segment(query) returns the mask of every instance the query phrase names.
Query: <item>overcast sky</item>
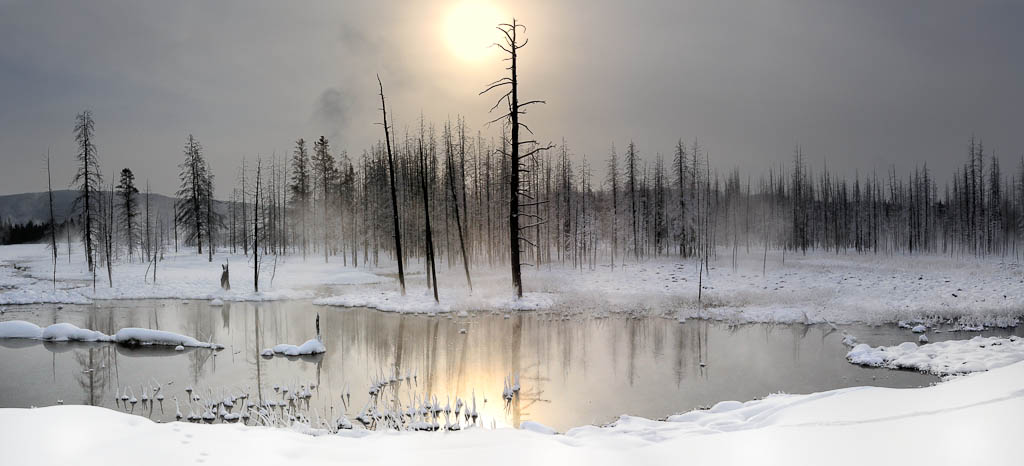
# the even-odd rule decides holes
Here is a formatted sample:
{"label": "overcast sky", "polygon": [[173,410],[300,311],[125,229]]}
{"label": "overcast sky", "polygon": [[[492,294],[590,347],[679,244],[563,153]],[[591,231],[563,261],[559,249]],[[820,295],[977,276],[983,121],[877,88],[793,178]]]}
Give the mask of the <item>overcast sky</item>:
{"label": "overcast sky", "polygon": [[[954,1],[626,1],[490,1],[494,8],[527,24],[530,41],[521,58],[522,95],[547,101],[526,116],[538,139],[560,142],[564,136],[575,158],[605,159],[613,142],[620,150],[633,139],[643,155],[670,154],[675,140],[699,138],[717,168],[738,167],[755,176],[768,166],[789,161],[798,142],[815,168],[826,164],[845,173],[907,169],[926,161],[943,180],[965,156],[967,140],[974,133],[1015,169],[1024,146],[1024,2]],[[381,73],[398,130],[414,125],[420,114],[436,122],[462,113],[474,129],[486,122],[493,97],[477,93],[502,73],[497,51],[471,61],[454,52],[451,14],[462,1],[106,1],[0,0],[0,195],[45,189],[42,155],[51,148],[56,186],[66,186],[74,170],[74,115],[88,107],[95,115],[100,162],[106,174],[127,166],[158,192],[173,193],[184,140],[190,132],[200,140],[216,173],[221,197],[229,191],[241,158],[289,151],[295,139],[327,135],[335,148],[358,154],[381,137],[375,73]]]}

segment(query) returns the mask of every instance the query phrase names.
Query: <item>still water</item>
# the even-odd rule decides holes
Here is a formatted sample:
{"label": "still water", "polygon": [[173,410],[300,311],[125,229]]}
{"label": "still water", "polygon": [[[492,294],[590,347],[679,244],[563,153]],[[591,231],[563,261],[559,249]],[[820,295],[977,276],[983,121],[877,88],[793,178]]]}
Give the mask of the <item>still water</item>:
{"label": "still water", "polygon": [[[111,344],[51,343],[23,340],[0,340],[0,407],[47,406],[57,404],[91,404],[132,411],[156,420],[174,420],[176,396],[185,410],[186,386],[213,397],[246,391],[253,399],[281,397],[272,387],[315,385],[308,405],[321,414],[345,412],[353,419],[367,403],[369,385],[382,374],[417,375],[407,385],[409,393],[436,395],[440,400],[476,397],[482,422],[487,426],[518,426],[521,421],[534,420],[563,431],[576,425],[608,423],[623,414],[657,418],[727,400],[749,400],[777,392],[802,393],[859,385],[909,387],[933,384],[938,378],[914,372],[864,368],[847,363],[841,333],[828,325],[737,325],[697,320],[681,323],[658,317],[585,317],[538,313],[475,313],[464,316],[421,316],[316,306],[307,301],[232,303],[213,308],[204,301],[147,300],[102,302],[88,306],[35,305],[9,308],[0,320],[27,320],[42,326],[62,321],[111,334],[126,326],[173,331],[226,346],[219,352],[203,349],[176,351],[168,347],[130,348]],[[282,343],[299,344],[314,336],[317,314],[327,353],[314,358],[259,357],[260,350]],[[916,335],[894,327],[844,326],[862,342],[877,345],[916,340]],[[167,398],[147,408],[122,406],[115,398],[128,389],[137,398],[158,384]],[[504,378],[517,373],[522,387],[518,397],[507,406],[502,399]],[[931,339],[969,338],[977,334],[935,333]],[[341,402],[346,390],[351,394],[347,404]]]}

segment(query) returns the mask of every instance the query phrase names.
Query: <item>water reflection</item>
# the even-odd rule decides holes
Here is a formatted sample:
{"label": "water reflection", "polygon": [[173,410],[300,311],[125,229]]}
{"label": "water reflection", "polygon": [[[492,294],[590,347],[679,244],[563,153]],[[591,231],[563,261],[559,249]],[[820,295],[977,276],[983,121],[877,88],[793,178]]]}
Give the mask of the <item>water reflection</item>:
{"label": "water reflection", "polygon": [[[281,397],[271,387],[316,384],[309,408],[320,413],[345,413],[352,419],[367,402],[370,381],[387,374],[418,374],[407,390],[420,396],[468,400],[475,392],[481,417],[498,425],[517,425],[532,419],[561,430],[583,424],[608,422],[625,413],[655,418],[729,399],[748,400],[778,391],[800,393],[858,385],[921,386],[937,379],[912,372],[867,369],[845,363],[840,333],[830,326],[740,325],[694,320],[681,323],[659,318],[567,318],[560,314],[528,313],[430,317],[319,307],[306,302],[232,303],[212,308],[205,302],[152,301],[112,302],[76,307],[33,306],[6,313],[0,318],[28,320],[43,325],[64,321],[110,334],[123,327],[143,327],[177,332],[225,345],[220,353],[199,348],[179,352],[163,347],[128,348],[109,344],[49,343],[0,339],[0,407],[49,406],[59,401],[117,407],[117,394],[129,388],[137,395],[155,383],[162,385],[168,403],[173,395],[185,401],[184,387],[191,386],[204,393],[229,391],[250,393],[257,403]],[[279,343],[299,344],[314,336],[317,313],[327,353],[310,358],[260,357],[261,350]],[[914,338],[907,331],[888,327],[856,327],[850,331],[871,344],[893,344]],[[504,378],[518,373],[522,389],[507,405],[501,398]],[[173,420],[174,404],[167,410],[160,403],[142,413],[158,420]],[[933,340],[974,336],[937,333]],[[347,386],[351,394],[351,404],[341,403]]]}

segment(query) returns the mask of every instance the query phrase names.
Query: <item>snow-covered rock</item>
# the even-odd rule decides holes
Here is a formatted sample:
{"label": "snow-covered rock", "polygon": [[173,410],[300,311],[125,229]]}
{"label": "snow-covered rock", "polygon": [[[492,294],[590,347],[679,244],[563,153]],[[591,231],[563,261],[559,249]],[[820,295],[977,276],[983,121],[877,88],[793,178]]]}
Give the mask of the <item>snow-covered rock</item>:
{"label": "snow-covered rock", "polygon": [[320,340],[313,338],[298,346],[290,344],[279,344],[269,349],[264,349],[261,353],[262,357],[275,354],[281,354],[287,356],[294,356],[320,354],[326,352],[326,348]]}

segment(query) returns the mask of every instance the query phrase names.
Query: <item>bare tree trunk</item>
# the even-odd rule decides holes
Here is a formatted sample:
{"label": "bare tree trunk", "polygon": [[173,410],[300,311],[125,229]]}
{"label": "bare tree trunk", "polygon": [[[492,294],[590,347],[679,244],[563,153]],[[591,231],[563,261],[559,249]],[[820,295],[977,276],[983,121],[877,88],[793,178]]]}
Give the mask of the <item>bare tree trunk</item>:
{"label": "bare tree trunk", "polygon": [[446,158],[448,173],[449,185],[453,199],[455,218],[459,241],[463,262],[465,275],[470,291],[472,291],[472,283],[469,270],[469,260],[467,256],[461,221],[460,216],[458,199],[454,179],[454,170],[452,164],[452,146],[450,138],[450,130],[446,134],[446,145],[447,151]]}
{"label": "bare tree trunk", "polygon": [[388,130],[385,99],[379,75],[377,75],[382,106],[383,123],[384,127],[388,161],[390,182],[390,192],[392,204],[393,216],[393,225],[396,251],[396,255],[401,293],[404,296],[406,292],[404,269],[404,257],[402,252],[400,228],[398,205],[396,190],[395,171],[395,165],[390,142],[390,134]]}
{"label": "bare tree trunk", "polygon": [[50,227],[50,243],[53,262],[52,280],[54,291],[56,284],[56,267],[58,256],[56,236],[54,211],[53,204],[53,196],[51,172],[49,147],[48,149],[46,161],[47,166],[48,184],[49,219]]}
{"label": "bare tree trunk", "polygon": [[259,293],[259,270],[260,266],[259,239],[259,206],[261,179],[261,160],[258,159],[256,178],[256,182],[254,198],[253,227],[254,225],[253,243],[254,279],[254,291]]}
{"label": "bare tree trunk", "polygon": [[422,131],[418,149],[420,161],[420,177],[424,207],[425,229],[425,239],[426,255],[429,266],[429,277],[433,282],[433,293],[435,302],[439,302],[435,258],[430,221],[429,206],[430,202],[426,180],[426,168],[425,155],[423,150]]}

